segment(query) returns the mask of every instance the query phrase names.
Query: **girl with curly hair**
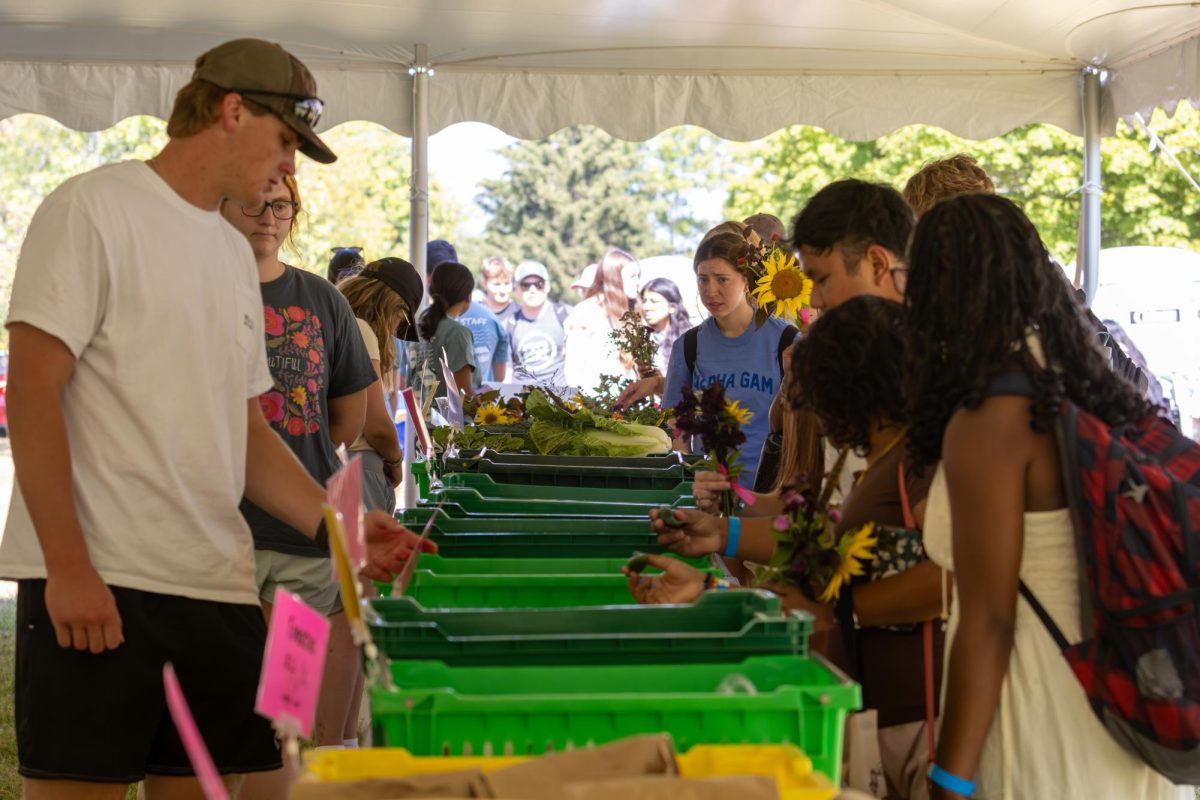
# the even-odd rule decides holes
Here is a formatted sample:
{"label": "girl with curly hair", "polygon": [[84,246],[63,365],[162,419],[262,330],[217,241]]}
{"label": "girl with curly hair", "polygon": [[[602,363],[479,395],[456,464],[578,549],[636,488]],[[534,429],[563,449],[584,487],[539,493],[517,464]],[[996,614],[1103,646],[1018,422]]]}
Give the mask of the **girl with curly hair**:
{"label": "girl with curly hair", "polygon": [[[853,449],[865,458],[865,466],[846,498],[836,532],[839,536],[871,522],[890,528],[920,528],[932,471],[916,471],[905,445],[903,384],[905,307],[875,296],[858,296],[826,311],[794,348],[784,399],[794,411],[814,414],[828,439],[839,448]],[[942,572],[913,546],[891,554],[899,569],[873,581],[864,576],[842,591],[835,606],[824,606],[793,591],[785,592],[785,604],[810,610],[829,634],[823,650],[862,683],[865,706],[877,711],[879,750],[889,798],[925,797],[925,771],[928,733],[924,684],[925,660],[921,623],[936,619],[943,611]],[[729,521],[698,512],[676,512],[687,523],[682,532],[672,532],[656,519],[654,526],[664,544],[683,554],[726,553]],[[703,575],[680,561],[651,559],[652,565],[665,567],[664,575],[631,580],[631,591],[643,602],[688,602],[703,590]],[[769,562],[776,546],[771,518],[743,518],[735,557],[760,563]],[[929,664],[940,680],[941,634],[936,632]],[[866,779],[852,788],[869,789]]]}
{"label": "girl with curly hair", "polygon": [[[918,223],[910,254],[907,384],[910,450],[915,463],[930,469],[941,459],[929,496],[924,540],[930,558],[954,573],[958,592],[947,635],[950,646],[943,717],[933,788],[934,798],[960,797],[947,786],[967,790],[974,781],[978,798],[1163,798],[1186,796],[1111,739],[1092,712],[1084,692],[1032,608],[1017,595],[1023,580],[1072,643],[1083,639],[1080,580],[1074,534],[1053,428],[1062,396],[1114,426],[1147,414],[1148,406],[1131,384],[1113,374],[1069,287],[1029,220],[1014,203],[996,196],[966,195],[936,204]],[[1036,398],[988,393],[989,383],[1003,371],[1027,373],[1037,386]]]}

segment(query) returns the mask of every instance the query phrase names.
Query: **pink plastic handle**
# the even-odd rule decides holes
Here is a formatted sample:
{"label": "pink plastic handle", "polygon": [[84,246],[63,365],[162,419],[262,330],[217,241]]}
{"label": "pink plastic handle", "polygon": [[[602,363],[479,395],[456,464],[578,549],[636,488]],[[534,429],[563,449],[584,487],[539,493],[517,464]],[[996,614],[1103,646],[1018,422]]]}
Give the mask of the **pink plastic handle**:
{"label": "pink plastic handle", "polygon": [[229,794],[196,724],[178,680],[172,664],[168,662],[163,666],[163,678],[168,708],[204,795],[209,800],[228,800]]}

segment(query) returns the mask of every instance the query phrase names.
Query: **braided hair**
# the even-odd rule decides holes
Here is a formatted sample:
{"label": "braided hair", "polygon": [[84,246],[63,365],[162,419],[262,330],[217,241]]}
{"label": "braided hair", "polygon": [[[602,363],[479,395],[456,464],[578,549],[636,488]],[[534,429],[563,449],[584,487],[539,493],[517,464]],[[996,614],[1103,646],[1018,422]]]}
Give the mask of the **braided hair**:
{"label": "braided hair", "polygon": [[[988,382],[1002,371],[1017,369],[1030,373],[1038,389],[1031,410],[1031,427],[1040,433],[1051,430],[1063,396],[1113,426],[1128,423],[1151,410],[1131,384],[1112,373],[1066,277],[1051,258],[1032,223],[1014,203],[998,196],[971,194],[939,202],[918,222],[910,253],[911,268],[906,293],[910,309],[907,329],[906,388],[909,448],[918,466],[936,463],[941,457],[943,433],[952,415],[961,406],[971,409],[981,406]],[[1037,334],[1047,366],[1040,365],[1031,348],[1029,333]]]}
{"label": "braided hair", "polygon": [[429,289],[429,305],[419,316],[418,331],[422,339],[428,341],[434,337],[439,324],[447,315],[448,309],[470,298],[474,287],[474,279],[468,267],[456,262],[443,262],[435,267],[430,276]]}

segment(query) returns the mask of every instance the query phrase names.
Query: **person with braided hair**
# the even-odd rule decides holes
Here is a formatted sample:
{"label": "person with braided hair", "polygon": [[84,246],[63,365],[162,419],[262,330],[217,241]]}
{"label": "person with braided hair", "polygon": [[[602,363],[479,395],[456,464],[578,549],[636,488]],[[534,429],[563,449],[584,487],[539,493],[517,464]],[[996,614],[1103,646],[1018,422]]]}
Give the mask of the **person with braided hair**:
{"label": "person with braided hair", "polygon": [[474,286],[474,279],[468,267],[456,262],[443,262],[434,269],[429,279],[429,305],[419,316],[418,331],[423,341],[412,348],[413,356],[410,360],[409,385],[427,395],[432,389],[434,397],[446,397],[447,388],[442,376],[440,362],[444,354],[458,388],[469,398],[479,386],[476,376],[479,371],[474,352],[474,341],[469,329],[456,320],[469,307]]}
{"label": "person with braided hair", "polygon": [[[1145,416],[1150,407],[1132,384],[1112,371],[1083,312],[1031,223],[1014,203],[994,195],[970,194],[939,202],[920,218],[912,241],[906,295],[910,307],[905,366],[909,449],[915,466],[936,470],[928,497],[924,530],[927,555],[955,575],[956,590],[947,633],[948,661],[937,764],[930,769],[934,800],[970,795],[987,798],[1161,798],[1186,796],[1111,738],[1093,714],[1084,691],[1030,604],[1017,596],[1019,582],[1026,584],[1071,643],[1083,639],[1079,563],[1054,429],[1062,397],[1113,426]],[[989,393],[989,383],[1004,371],[1029,374],[1037,390],[1032,404],[1027,397]]]}

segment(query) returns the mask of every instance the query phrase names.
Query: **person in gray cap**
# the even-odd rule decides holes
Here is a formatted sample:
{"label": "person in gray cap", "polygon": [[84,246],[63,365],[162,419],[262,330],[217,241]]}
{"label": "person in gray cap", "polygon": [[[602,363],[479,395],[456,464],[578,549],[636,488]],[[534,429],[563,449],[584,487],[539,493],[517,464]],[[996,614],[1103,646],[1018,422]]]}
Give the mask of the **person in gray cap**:
{"label": "person in gray cap", "polygon": [[565,348],[566,335],[564,325],[569,309],[548,299],[549,277],[546,267],[538,261],[524,261],[517,267],[515,280],[520,308],[506,320],[505,325],[509,340],[515,380],[519,382],[557,386],[564,386]]}
{"label": "person in gray cap", "polygon": [[[143,780],[148,800],[201,795],[166,706],[161,665],[172,662],[218,770],[235,790],[242,774],[279,769],[281,757],[269,723],[253,711],[267,627],[257,597],[252,537],[237,508],[243,496],[303,534],[327,546],[322,509],[325,493],[266,422],[257,397],[273,386],[264,348],[264,314],[251,244],[217,211],[223,198],[252,211],[295,170],[296,150],[326,164],[336,157],[313,131],[323,111],[314,80],[304,65],[274,43],[245,39],[222,44],[198,58],[192,80],[178,93],[167,127],[170,142],[152,159],[111,164],[70,179],[44,200],[29,227],[15,277],[10,310],[10,432],[17,482],[0,551],[0,577],[19,581],[17,605],[16,726],[24,796],[31,798],[124,798],[128,783]],[[387,580],[401,565],[417,538],[382,513],[368,517],[369,576]]]}

